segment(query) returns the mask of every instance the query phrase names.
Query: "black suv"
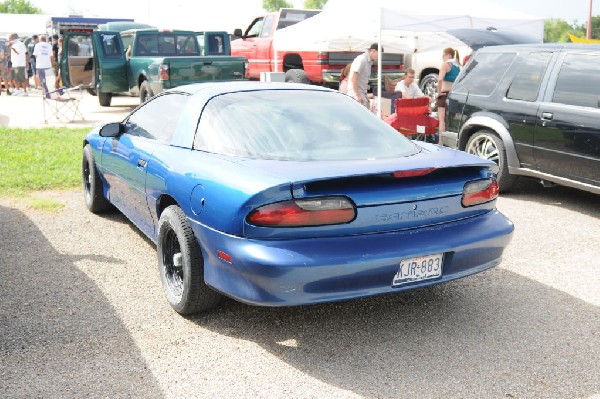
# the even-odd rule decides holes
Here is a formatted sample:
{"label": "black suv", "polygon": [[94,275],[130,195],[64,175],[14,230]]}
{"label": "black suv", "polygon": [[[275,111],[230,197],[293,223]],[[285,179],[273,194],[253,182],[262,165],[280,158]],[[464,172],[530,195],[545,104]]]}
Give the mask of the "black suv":
{"label": "black suv", "polygon": [[519,175],[534,177],[549,185],[556,184],[568,186],[600,194],[600,45],[580,44],[536,44],[497,46],[480,49],[463,68],[449,95],[446,110],[446,132],[442,132],[443,145],[462,150],[496,162],[499,166],[498,177],[501,191],[507,191],[513,186]]}

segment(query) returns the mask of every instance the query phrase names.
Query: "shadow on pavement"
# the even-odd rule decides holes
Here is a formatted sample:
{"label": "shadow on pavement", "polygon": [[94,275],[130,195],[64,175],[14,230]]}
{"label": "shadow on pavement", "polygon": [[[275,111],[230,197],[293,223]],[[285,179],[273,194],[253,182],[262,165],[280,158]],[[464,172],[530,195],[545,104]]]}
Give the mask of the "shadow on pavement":
{"label": "shadow on pavement", "polygon": [[[81,257],[68,257],[57,252],[33,223],[21,212],[12,208],[0,207],[0,303],[0,396],[7,397],[123,397],[164,397],[161,390],[124,325],[99,288],[73,264]],[[99,262],[117,262],[106,256],[95,256]]]}
{"label": "shadow on pavement", "polygon": [[600,309],[542,284],[501,269],[494,270],[445,285],[389,296],[342,303],[292,308],[261,308],[248,306],[229,300],[216,312],[192,319],[198,324],[219,333],[254,342],[293,367],[328,384],[371,398],[530,397],[554,398],[583,397],[600,393]]}

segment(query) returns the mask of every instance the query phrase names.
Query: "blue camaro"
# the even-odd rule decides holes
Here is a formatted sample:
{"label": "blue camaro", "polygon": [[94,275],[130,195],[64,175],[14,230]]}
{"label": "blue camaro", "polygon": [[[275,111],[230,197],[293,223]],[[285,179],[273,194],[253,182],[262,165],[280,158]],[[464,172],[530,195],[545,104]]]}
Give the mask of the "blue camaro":
{"label": "blue camaro", "polygon": [[217,306],[223,294],[250,304],[276,306],[308,304],[386,294],[450,281],[497,266],[512,236],[513,224],[494,207],[498,193],[496,164],[462,152],[407,139],[350,98],[330,89],[289,83],[227,82],[184,86],[161,93],[133,111],[123,122],[109,124],[93,129],[84,140],[82,168],[86,206],[96,214],[114,205],[157,245],[159,272],[168,302],[179,314],[191,314]]}

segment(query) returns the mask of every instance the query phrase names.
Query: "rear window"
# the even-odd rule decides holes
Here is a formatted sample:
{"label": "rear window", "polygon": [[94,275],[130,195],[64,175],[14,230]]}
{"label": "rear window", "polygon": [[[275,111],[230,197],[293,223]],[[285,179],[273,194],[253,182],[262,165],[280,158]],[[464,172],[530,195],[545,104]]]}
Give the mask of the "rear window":
{"label": "rear window", "polygon": [[476,53],[474,57],[468,62],[452,87],[453,92],[474,94],[475,95],[491,95],[497,85],[501,80],[517,55],[514,53],[495,53],[488,52],[484,53]]}
{"label": "rear window", "polygon": [[588,54],[567,54],[565,58],[558,76],[552,102],[580,106],[596,108],[600,107],[600,99],[599,95],[600,81],[600,75],[598,72],[598,66],[600,62],[600,56]]}
{"label": "rear window", "polygon": [[197,39],[195,34],[186,34],[168,33],[160,32],[162,33],[138,34],[136,38],[135,53],[136,56],[193,56],[200,55],[200,50],[198,44]]}
{"label": "rear window", "polygon": [[195,149],[224,155],[253,158],[304,161],[375,159],[404,156],[415,153],[418,148],[409,140],[347,96],[336,92],[292,90],[272,90],[232,93],[218,96],[209,101],[202,113],[194,145]]}

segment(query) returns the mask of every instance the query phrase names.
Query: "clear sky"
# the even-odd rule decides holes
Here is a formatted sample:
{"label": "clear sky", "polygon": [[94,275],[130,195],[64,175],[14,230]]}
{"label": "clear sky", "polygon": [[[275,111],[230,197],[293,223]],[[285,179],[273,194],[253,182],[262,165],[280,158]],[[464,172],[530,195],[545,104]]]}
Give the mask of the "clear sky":
{"label": "clear sky", "polygon": [[[245,29],[252,19],[262,12],[262,0],[94,0],[30,0],[31,3],[42,9],[45,15],[64,16],[71,14],[81,14],[86,17],[133,18],[139,22],[149,23],[165,27],[175,27],[202,30],[225,30],[231,32],[237,27]],[[545,18],[560,18],[570,23],[576,21],[581,24],[586,24],[590,1],[586,0],[487,0],[505,8],[535,17]],[[431,1],[414,2],[395,0],[394,4],[400,5],[407,4],[419,5],[428,4],[430,13],[435,13],[435,9],[431,9]],[[362,7],[372,4],[371,0],[341,0],[349,6],[357,6],[362,3]],[[461,3],[465,13],[468,14],[468,8],[464,6],[463,0],[444,0],[455,6],[457,11],[462,12]],[[592,15],[600,15],[600,0],[594,0]],[[407,11],[416,13],[423,11],[416,7],[407,7]],[[296,7],[302,7],[303,0],[291,0]]]}

